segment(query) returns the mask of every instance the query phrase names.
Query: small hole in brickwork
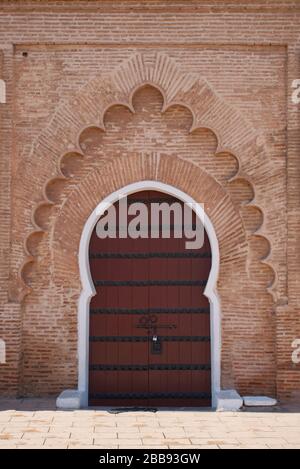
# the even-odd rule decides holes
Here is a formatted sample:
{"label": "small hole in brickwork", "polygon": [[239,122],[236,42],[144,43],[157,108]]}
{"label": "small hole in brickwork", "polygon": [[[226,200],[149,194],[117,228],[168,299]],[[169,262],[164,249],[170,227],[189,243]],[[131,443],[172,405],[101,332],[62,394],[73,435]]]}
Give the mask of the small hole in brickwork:
{"label": "small hole in brickwork", "polygon": [[27,57],[28,56],[28,52],[24,51],[22,53],[23,57]]}

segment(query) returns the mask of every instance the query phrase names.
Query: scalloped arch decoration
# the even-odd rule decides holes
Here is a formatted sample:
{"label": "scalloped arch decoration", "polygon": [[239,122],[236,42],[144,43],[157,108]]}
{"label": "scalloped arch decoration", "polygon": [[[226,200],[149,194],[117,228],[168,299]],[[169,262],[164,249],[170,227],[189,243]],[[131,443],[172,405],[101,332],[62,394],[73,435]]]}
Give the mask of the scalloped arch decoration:
{"label": "scalloped arch decoration", "polygon": [[[33,230],[26,232],[24,241],[25,259],[19,268],[17,285],[12,290],[17,292],[17,300],[21,301],[30,290],[23,275],[27,264],[35,261],[29,246],[33,234],[45,231],[44,227],[39,224],[36,214],[42,206],[49,207],[55,203],[48,197],[47,188],[54,179],[67,179],[60,164],[65,155],[73,152],[84,156],[79,144],[80,135],[87,127],[96,127],[105,132],[104,119],[106,111],[114,105],[122,105],[134,112],[132,100],[137,89],[148,84],[155,87],[161,92],[164,102],[162,112],[174,105],[181,105],[189,109],[192,115],[192,124],[190,132],[200,128],[210,129],[216,136],[218,144],[216,153],[229,152],[235,156],[238,162],[238,171],[232,179],[245,179],[253,188],[254,198],[248,204],[256,207],[264,213],[256,200],[254,186],[247,172],[247,168],[251,166],[251,157],[258,153],[266,153],[259,135],[237,110],[228,105],[210,86],[205,80],[192,73],[186,73],[178,67],[175,61],[165,54],[157,53],[152,63],[146,62],[142,53],[136,53],[110,74],[93,78],[83,87],[72,101],[58,108],[49,125],[38,137],[26,162],[25,173],[37,181],[37,196],[40,200],[35,204],[32,214],[32,222]],[[276,273],[272,265],[272,253],[270,248],[268,257],[260,260],[274,271],[274,281],[267,288],[276,302]],[[270,245],[263,223],[254,234],[258,232],[261,237],[265,237]]]}

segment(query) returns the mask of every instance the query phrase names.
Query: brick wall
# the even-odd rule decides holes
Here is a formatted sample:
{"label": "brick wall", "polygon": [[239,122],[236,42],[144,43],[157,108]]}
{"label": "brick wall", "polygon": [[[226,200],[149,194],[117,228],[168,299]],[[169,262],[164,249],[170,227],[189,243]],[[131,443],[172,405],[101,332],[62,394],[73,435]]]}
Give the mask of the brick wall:
{"label": "brick wall", "polygon": [[299,399],[300,366],[291,362],[291,342],[300,335],[299,311],[300,283],[300,219],[299,196],[300,106],[291,102],[292,81],[300,77],[300,3],[291,1],[225,2],[221,1],[88,1],[57,2],[49,1],[0,2],[0,75],[7,83],[7,104],[0,104],[1,134],[1,191],[0,336],[7,342],[7,364],[0,366],[0,388],[3,393],[32,395],[56,393],[68,387],[77,387],[77,303],[80,290],[77,256],[80,235],[87,216],[102,198],[128,181],[156,178],[181,188],[206,204],[216,229],[221,249],[221,266],[218,286],[222,307],[222,383],[224,387],[235,387],[242,393],[266,393],[284,399]]}

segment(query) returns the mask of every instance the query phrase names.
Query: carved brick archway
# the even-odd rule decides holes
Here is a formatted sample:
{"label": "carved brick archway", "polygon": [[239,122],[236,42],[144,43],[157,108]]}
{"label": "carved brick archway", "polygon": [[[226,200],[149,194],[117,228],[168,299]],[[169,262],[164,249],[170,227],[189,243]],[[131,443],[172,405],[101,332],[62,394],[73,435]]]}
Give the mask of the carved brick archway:
{"label": "carved brick archway", "polygon": [[[264,144],[259,135],[238,112],[217,95],[206,81],[191,73],[186,73],[178,67],[176,63],[166,55],[158,53],[153,64],[146,63],[143,54],[136,54],[108,76],[96,77],[87,84],[70,103],[58,108],[49,125],[40,135],[32,148],[32,152],[24,161],[19,170],[24,180],[31,181],[27,186],[15,188],[16,198],[21,190],[24,203],[16,206],[16,215],[23,237],[15,240],[13,248],[19,253],[19,243],[23,242],[25,253],[23,261],[18,254],[12,264],[10,292],[12,301],[21,300],[29,291],[24,273],[28,264],[34,262],[34,250],[31,246],[44,230],[39,222],[40,214],[47,211],[54,203],[46,190],[55,180],[66,179],[60,166],[66,155],[72,153],[84,156],[79,143],[81,134],[88,128],[93,127],[105,131],[104,116],[113,106],[122,105],[135,112],[132,100],[137,89],[148,84],[160,90],[164,101],[162,113],[176,105],[185,106],[192,113],[192,123],[190,132],[203,128],[209,129],[216,135],[218,144],[216,153],[229,152],[238,160],[238,170],[232,179],[239,180],[244,179],[253,188],[253,200],[249,203],[259,211],[264,212],[255,198],[255,188],[251,180],[251,169],[255,155],[265,153]],[[276,274],[272,266],[271,249],[269,256],[261,261],[272,269],[274,278],[267,289],[276,300]],[[254,235],[267,239],[263,222]],[[31,219],[33,229],[27,228],[28,224],[26,218],[29,209],[33,211]],[[31,180],[35,182],[35,194],[33,197]]]}
{"label": "carved brick archway", "polygon": [[[72,393],[73,405],[86,406],[88,393],[88,322],[89,300],[94,292],[88,279],[88,248],[91,231],[101,214],[101,201],[112,201],[115,194],[121,191],[134,191],[140,188],[164,190],[186,201],[194,201],[202,203],[205,211],[204,224],[210,239],[212,250],[212,268],[206,291],[211,306],[212,405],[216,407],[216,396],[220,388],[221,321],[220,302],[217,290],[220,254],[223,268],[221,278],[221,302],[224,291],[229,291],[231,287],[231,278],[227,259],[235,259],[235,264],[239,266],[239,284],[235,282],[236,294],[240,294],[247,279],[246,267],[247,247],[242,221],[234,209],[231,201],[222,187],[210,176],[199,168],[195,169],[194,165],[184,161],[175,156],[160,155],[159,158],[156,154],[147,156],[137,155],[127,158],[117,158],[113,164],[107,166],[105,171],[99,171],[88,176],[72,195],[64,206],[53,228],[52,236],[53,242],[53,254],[54,278],[58,285],[64,285],[67,292],[70,280],[69,272],[77,270],[78,276],[69,286],[72,291],[76,288],[78,300],[78,390]],[[61,397],[58,401],[61,407],[67,405],[68,398]],[[77,258],[73,252],[79,252],[79,271],[77,265]],[[231,220],[230,227],[224,224],[224,220]],[[76,309],[76,302],[72,308]],[[220,253],[218,240],[220,240]]]}

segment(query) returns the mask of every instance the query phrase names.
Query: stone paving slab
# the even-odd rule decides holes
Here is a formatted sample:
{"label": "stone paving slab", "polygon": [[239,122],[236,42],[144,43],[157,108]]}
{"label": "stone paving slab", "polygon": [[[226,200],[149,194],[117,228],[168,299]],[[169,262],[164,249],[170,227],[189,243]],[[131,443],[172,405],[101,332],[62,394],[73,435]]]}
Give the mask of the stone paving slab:
{"label": "stone paving slab", "polygon": [[11,448],[29,449],[33,448],[98,449],[130,448],[153,449],[204,449],[208,448],[215,449],[282,448],[280,449],[300,448],[300,407],[286,407],[271,409],[253,409],[248,407],[246,411],[221,413],[210,410],[192,409],[160,409],[156,412],[126,412],[112,415],[106,408],[69,411],[57,410],[55,406],[55,399],[1,399],[0,404],[0,449]]}

